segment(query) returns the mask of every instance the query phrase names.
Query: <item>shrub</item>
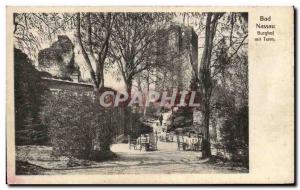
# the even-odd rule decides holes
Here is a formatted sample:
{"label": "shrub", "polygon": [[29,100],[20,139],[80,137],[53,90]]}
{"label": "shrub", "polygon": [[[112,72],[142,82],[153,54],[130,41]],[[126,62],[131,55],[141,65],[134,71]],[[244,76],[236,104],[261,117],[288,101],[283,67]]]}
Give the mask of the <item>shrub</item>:
{"label": "shrub", "polygon": [[242,164],[243,166],[248,167],[249,158],[248,147],[248,134],[249,136],[248,127],[248,106],[245,106],[235,112],[233,112],[230,116],[225,122],[221,130],[223,145],[225,146],[226,152],[230,153],[232,157],[231,160],[238,164]]}
{"label": "shrub", "polygon": [[93,154],[102,154],[110,152],[110,146],[112,142],[114,127],[112,123],[112,109],[101,109],[98,103],[93,101],[92,97],[85,95],[80,95],[80,93],[64,92],[59,92],[59,93],[50,97],[49,98],[44,107],[43,116],[43,122],[49,126],[49,130],[48,130],[50,141],[53,147],[55,154],[60,156],[77,157],[75,158],[89,159],[98,158],[100,157]]}
{"label": "shrub", "polygon": [[45,144],[47,140],[46,131],[46,127],[41,125],[40,116],[40,111],[44,97],[47,90],[46,86],[41,82],[41,76],[40,71],[36,70],[32,62],[27,55],[20,50],[15,48],[14,51],[14,68],[15,108],[15,132],[16,141],[15,141],[17,145],[32,144]]}

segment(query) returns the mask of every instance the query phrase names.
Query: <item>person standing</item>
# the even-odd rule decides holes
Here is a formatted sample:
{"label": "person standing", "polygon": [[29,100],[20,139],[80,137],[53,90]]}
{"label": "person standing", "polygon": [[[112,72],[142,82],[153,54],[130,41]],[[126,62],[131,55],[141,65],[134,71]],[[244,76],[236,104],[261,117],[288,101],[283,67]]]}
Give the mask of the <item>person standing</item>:
{"label": "person standing", "polygon": [[162,113],[159,118],[160,125],[162,126],[163,117]]}

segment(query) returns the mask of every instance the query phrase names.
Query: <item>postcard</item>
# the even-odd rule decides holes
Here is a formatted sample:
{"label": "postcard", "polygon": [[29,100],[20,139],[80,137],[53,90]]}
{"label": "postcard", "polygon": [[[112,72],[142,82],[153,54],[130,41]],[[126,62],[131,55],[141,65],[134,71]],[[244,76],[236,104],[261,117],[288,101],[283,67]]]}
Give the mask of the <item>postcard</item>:
{"label": "postcard", "polygon": [[7,13],[7,183],[11,185],[21,184],[215,184],[295,184],[294,51],[294,7],[155,7],[19,7],[7,6]]}

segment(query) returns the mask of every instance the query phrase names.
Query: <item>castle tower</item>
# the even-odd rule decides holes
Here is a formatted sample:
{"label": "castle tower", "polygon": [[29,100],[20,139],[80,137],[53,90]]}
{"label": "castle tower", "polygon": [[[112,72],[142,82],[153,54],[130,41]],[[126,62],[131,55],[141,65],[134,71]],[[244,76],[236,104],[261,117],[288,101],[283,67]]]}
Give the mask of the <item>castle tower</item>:
{"label": "castle tower", "polygon": [[157,57],[157,62],[162,62],[167,68],[163,73],[157,72],[157,76],[159,83],[155,85],[157,90],[169,90],[173,88],[184,90],[189,90],[195,75],[195,71],[198,72],[198,37],[193,28],[182,25],[172,23],[168,28],[160,33],[165,37],[160,37],[157,43],[159,54]]}

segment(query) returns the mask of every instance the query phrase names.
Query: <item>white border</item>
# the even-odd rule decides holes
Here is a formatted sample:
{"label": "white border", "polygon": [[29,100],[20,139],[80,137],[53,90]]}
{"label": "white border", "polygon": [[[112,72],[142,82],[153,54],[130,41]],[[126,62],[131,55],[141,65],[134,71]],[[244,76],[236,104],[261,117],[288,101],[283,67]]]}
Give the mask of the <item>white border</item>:
{"label": "white border", "polygon": [[[134,5],[138,6],[161,5],[178,5],[193,6],[197,5],[204,6],[246,6],[244,5],[252,6],[256,5],[267,6],[295,5],[299,10],[300,4],[300,0],[271,0],[267,1],[257,0],[248,1],[244,0],[240,1],[228,0],[229,1],[205,0],[149,0],[145,1],[137,0],[128,0],[124,1],[120,0],[116,1],[110,0],[73,0],[69,1],[55,0],[48,1],[34,0],[1,0],[0,20],[1,24],[0,33],[1,48],[0,55],[1,62],[0,67],[0,86],[1,90],[0,97],[0,128],[1,140],[0,147],[2,155],[2,160],[0,163],[0,189],[6,189],[10,188],[6,184],[6,160],[5,156],[6,148],[5,144],[6,134],[6,126],[5,122],[6,118],[5,112],[6,84],[6,26],[6,22],[5,7],[8,5],[14,5],[23,6],[21,5],[31,6],[40,5],[49,6],[53,5],[58,6],[65,6],[69,5],[76,6],[90,5],[97,6],[117,6],[123,5],[127,6]],[[38,189],[51,189],[55,187],[38,187]],[[22,187],[18,189],[30,189],[32,188],[26,187]],[[299,81],[297,81],[297,89],[299,89]],[[299,17],[297,20],[297,27],[299,24]],[[299,47],[296,52],[299,56]],[[297,74],[299,70],[299,66],[297,67]],[[56,189],[61,189],[64,187],[59,187]],[[300,130],[298,129],[298,136]],[[281,189],[288,189],[285,187]],[[106,187],[100,187],[103,188],[108,188]],[[298,117],[299,111],[297,115]],[[84,187],[80,187],[81,189]],[[203,188],[206,189],[207,187]]]}

